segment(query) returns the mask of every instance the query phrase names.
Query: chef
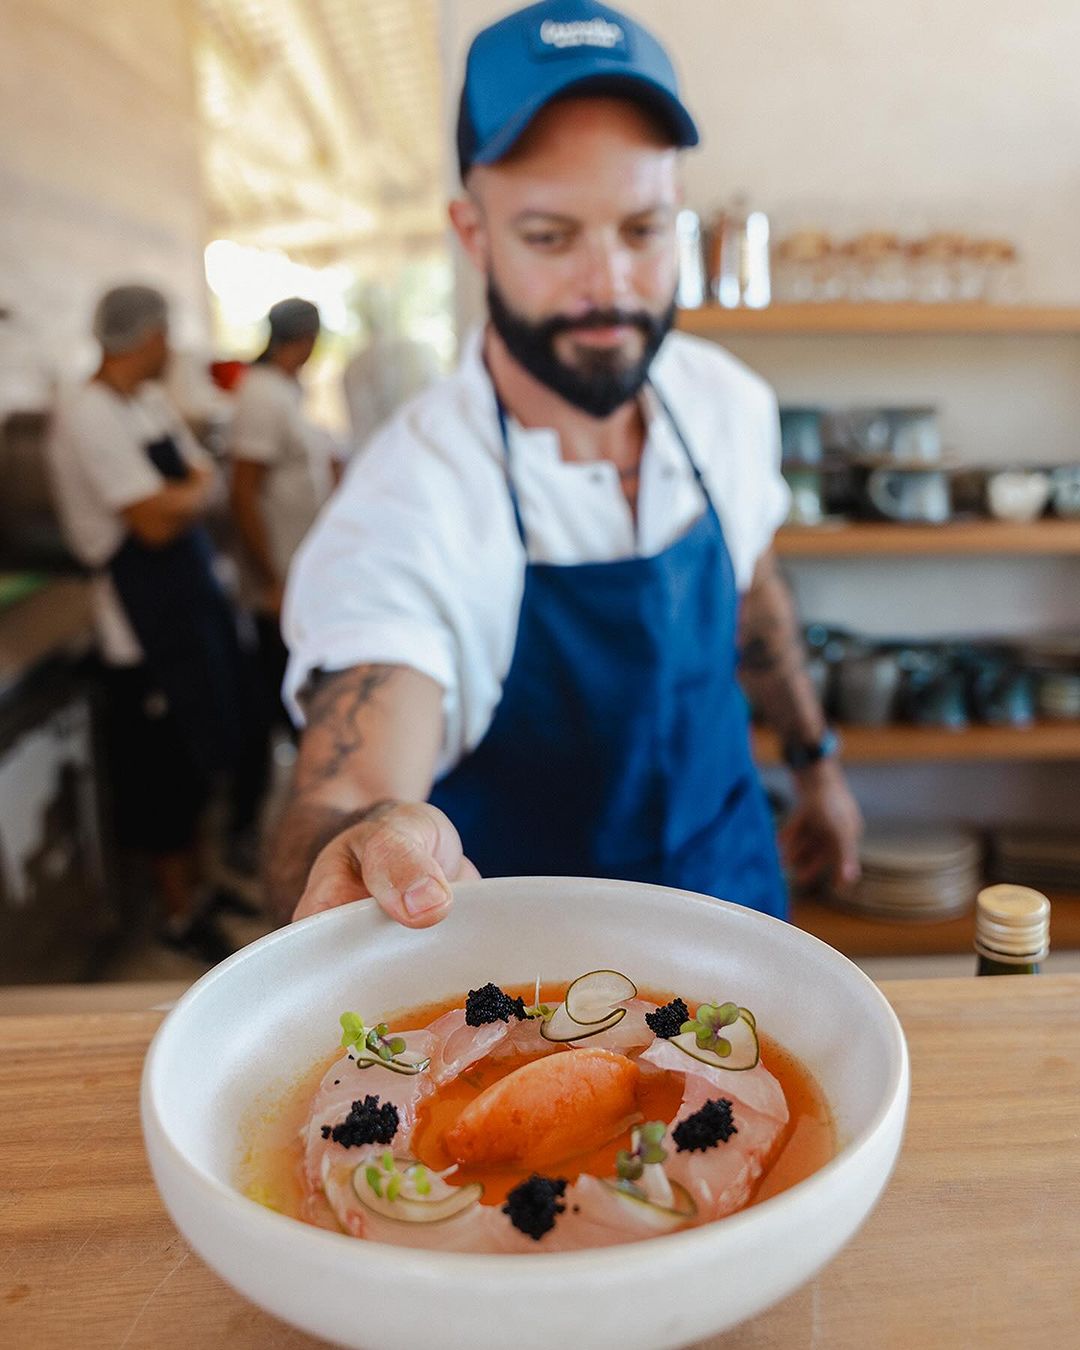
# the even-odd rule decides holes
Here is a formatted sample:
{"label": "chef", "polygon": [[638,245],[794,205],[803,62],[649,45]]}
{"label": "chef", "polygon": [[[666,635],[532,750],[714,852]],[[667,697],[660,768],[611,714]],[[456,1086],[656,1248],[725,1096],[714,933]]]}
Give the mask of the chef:
{"label": "chef", "polygon": [[213,551],[203,523],[214,493],[215,475],[211,462],[189,433],[158,382],[168,358],[166,301],[151,287],[130,284],[108,291],[97,305],[93,330],[103,352],[96,375],[61,399],[51,426],[49,457],[60,516],[72,551],[91,571],[98,636],[106,676],[109,751],[117,832],[122,846],[149,853],[165,909],[160,937],[168,944],[213,963],[231,950],[202,909],[206,900],[196,849],[200,820],[218,773],[250,763],[257,730],[244,715],[250,701],[234,612],[216,577]]}
{"label": "chef", "polygon": [[795,614],[770,545],[789,503],[779,469],[777,401],[764,382],[716,346],[673,333],[680,152],[699,141],[667,54],[649,32],[620,12],[585,0],[552,0],[517,11],[479,34],[468,55],[457,137],[463,192],[450,208],[457,237],[487,285],[487,326],[467,343],[459,370],[411,404],[374,439],[300,552],[287,595],[288,696],[306,724],[292,793],[278,831],[270,872],[277,911],[300,917],[369,895],[404,925],[427,927],[448,913],[455,879],[506,874],[599,875],[686,887],[783,917],[787,904],[773,823],[751,756],[745,689],[781,737],[798,797],[784,832],[791,868],[802,879],[828,874],[841,888],[856,878],[860,818],[804,667]]}
{"label": "chef", "polygon": [[270,697],[277,704],[288,657],[280,635],[279,620],[284,582],[292,556],[331,492],[337,475],[335,458],[338,448],[332,437],[305,416],[300,375],[315,349],[321,326],[317,305],[295,296],[275,303],[268,312],[268,343],[241,383],[229,436],[232,514],[244,548],[245,558],[256,577],[254,604],[261,659]]}

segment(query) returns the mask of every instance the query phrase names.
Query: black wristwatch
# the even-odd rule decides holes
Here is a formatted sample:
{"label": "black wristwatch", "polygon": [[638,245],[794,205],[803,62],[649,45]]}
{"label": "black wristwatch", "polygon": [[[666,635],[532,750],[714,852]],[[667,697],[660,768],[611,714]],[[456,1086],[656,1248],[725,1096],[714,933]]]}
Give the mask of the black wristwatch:
{"label": "black wristwatch", "polygon": [[785,763],[796,772],[815,765],[822,761],[836,756],[840,749],[840,739],[832,729],[826,729],[820,739],[815,742],[807,743],[795,739],[784,742],[783,755]]}

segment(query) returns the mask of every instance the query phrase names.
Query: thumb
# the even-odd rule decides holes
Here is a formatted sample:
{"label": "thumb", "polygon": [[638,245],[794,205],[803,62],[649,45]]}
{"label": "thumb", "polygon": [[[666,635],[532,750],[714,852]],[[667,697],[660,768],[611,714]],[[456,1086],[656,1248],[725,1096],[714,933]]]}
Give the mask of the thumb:
{"label": "thumb", "polygon": [[433,925],[446,916],[453,900],[448,879],[470,874],[473,869],[463,858],[461,841],[455,828],[443,813],[427,804],[405,804],[383,816],[374,824],[365,842],[359,859],[364,885],[388,915],[406,926],[419,928]]}

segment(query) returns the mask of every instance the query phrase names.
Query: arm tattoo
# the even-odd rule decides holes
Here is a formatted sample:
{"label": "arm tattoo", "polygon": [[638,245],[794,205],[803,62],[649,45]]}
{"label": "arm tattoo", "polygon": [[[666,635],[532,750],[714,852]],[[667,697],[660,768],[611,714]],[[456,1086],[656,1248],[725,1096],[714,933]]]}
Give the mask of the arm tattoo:
{"label": "arm tattoo", "polygon": [[824,728],[823,714],[806,672],[805,655],[791,596],[774,560],[763,560],[761,572],[744,598],[739,631],[740,657],[739,674],[751,702],[783,739],[797,738],[808,742],[819,737]]}
{"label": "arm tattoo", "polygon": [[363,737],[359,724],[359,714],[373,699],[377,691],[388,683],[397,667],[386,665],[370,665],[360,669],[328,674],[319,673],[314,677],[304,698],[304,708],[309,732],[324,730],[329,741],[325,754],[318,764],[312,767],[312,782],[326,782],[338,776],[349,760],[363,746]]}

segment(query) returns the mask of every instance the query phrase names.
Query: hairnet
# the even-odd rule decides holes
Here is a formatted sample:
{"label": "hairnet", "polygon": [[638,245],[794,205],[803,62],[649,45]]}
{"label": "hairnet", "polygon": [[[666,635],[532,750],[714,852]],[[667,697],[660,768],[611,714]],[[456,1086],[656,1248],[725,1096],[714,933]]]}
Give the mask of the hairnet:
{"label": "hairnet", "polygon": [[319,311],[315,304],[307,300],[296,297],[282,300],[273,305],[269,311],[270,345],[317,336],[321,327]]}
{"label": "hairnet", "polygon": [[106,353],[112,355],[134,350],[153,331],[167,327],[168,312],[165,298],[157,289],[142,285],[127,285],[111,289],[102,296],[97,305],[93,322],[93,332]]}

